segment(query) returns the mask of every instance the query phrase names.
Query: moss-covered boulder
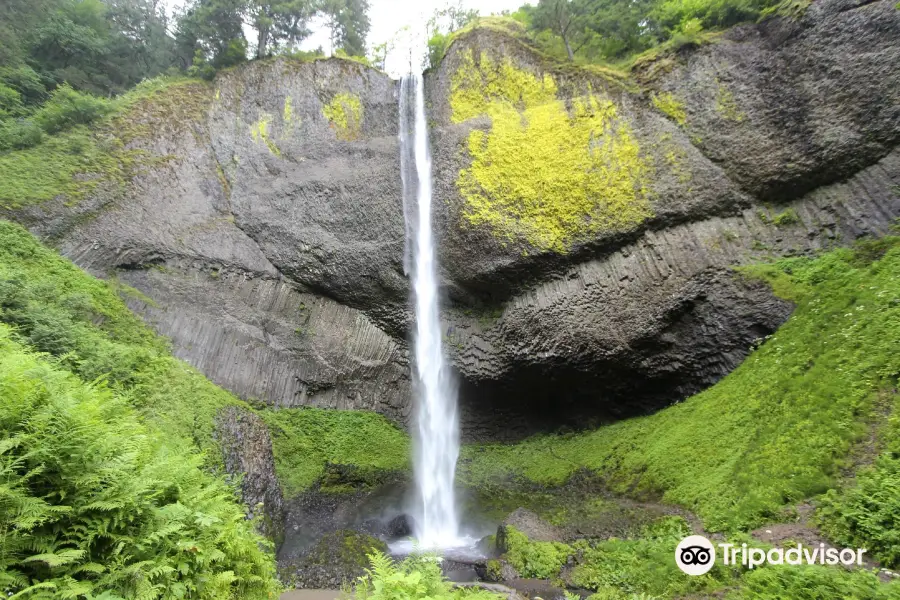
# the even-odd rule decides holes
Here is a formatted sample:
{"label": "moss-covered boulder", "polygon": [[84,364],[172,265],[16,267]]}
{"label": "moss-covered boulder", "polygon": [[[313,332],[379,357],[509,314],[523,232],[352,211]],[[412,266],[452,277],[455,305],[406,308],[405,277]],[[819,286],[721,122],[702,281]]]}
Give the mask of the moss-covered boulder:
{"label": "moss-covered boulder", "polygon": [[291,564],[282,567],[282,576],[288,584],[298,588],[339,589],[344,583],[352,581],[363,575],[369,564],[368,555],[377,552],[386,553],[388,549],[384,542],[371,536],[351,530],[338,530],[325,535],[300,558]]}

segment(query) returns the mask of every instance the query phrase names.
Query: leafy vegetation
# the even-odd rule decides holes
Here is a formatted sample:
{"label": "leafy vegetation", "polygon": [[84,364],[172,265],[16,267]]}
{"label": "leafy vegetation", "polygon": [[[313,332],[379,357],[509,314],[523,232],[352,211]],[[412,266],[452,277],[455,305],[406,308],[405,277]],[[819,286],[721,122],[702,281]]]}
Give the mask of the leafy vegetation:
{"label": "leafy vegetation", "polygon": [[[790,320],[760,346],[736,370],[712,388],[650,416],[624,421],[590,432],[566,435],[541,435],[514,445],[467,446],[463,449],[459,476],[470,484],[489,490],[495,480],[516,477],[545,484],[560,484],[579,469],[590,469],[605,478],[612,489],[624,493],[653,495],[692,508],[713,531],[742,531],[780,515],[785,506],[834,488],[853,444],[861,439],[877,409],[878,396],[896,388],[900,362],[897,344],[900,334],[900,239],[889,237],[848,249],[839,249],[815,258],[790,258],[741,270],[744,276],[762,278],[771,283],[776,293],[797,303],[797,308]],[[835,523],[847,536],[872,534],[876,514],[889,519],[897,518],[891,488],[897,482],[889,468],[875,466],[867,487],[843,497]],[[882,525],[881,547],[885,549],[896,526]]]}
{"label": "leafy vegetation", "polygon": [[268,425],[272,436],[277,475],[286,496],[291,497],[319,482],[328,489],[330,482],[323,479],[328,465],[350,466],[354,469],[353,477],[362,482],[377,481],[379,472],[409,469],[410,443],[407,435],[380,415],[365,411],[344,411],[310,408],[260,410],[260,415]]}
{"label": "leafy vegetation", "polygon": [[510,16],[526,25],[531,41],[545,53],[560,59],[581,63],[630,63],[634,56],[649,50],[701,43],[704,31],[724,28],[774,14],[798,18],[809,4],[806,0],[678,0],[540,0],[534,5],[525,5]]}
{"label": "leafy vegetation", "polygon": [[895,393],[887,422],[879,431],[882,444],[881,452],[872,464],[856,473],[855,478],[841,490],[830,490],[820,502],[818,516],[823,529],[838,542],[850,547],[866,547],[872,556],[886,565],[893,567],[900,566],[900,530],[896,525],[900,520],[900,396]]}
{"label": "leafy vegetation", "polygon": [[272,558],[260,549],[264,544],[234,498],[233,490],[201,469],[202,457],[165,444],[163,436],[141,423],[126,399],[101,383],[87,384],[64,370],[60,364],[36,355],[14,340],[10,327],[0,324],[0,491],[0,589],[5,595],[33,598],[73,598],[77,597],[130,598],[190,597],[199,598],[271,598],[277,591]]}
{"label": "leafy vegetation", "polygon": [[565,561],[573,552],[571,546],[558,542],[550,542],[530,541],[527,536],[513,527],[507,526],[505,530],[505,543],[507,550],[504,556],[520,575],[524,577],[547,579],[557,577]]}
{"label": "leafy vegetation", "polygon": [[815,565],[785,568],[765,568],[748,572],[742,579],[742,586],[724,596],[728,600],[816,600],[824,598],[839,598],[865,600],[895,600],[900,597],[900,585],[895,582],[887,585],[881,584],[875,574],[865,571],[848,571],[831,567]]}
{"label": "leafy vegetation", "polygon": [[[594,540],[580,539],[570,544],[531,541],[520,532],[507,528],[509,551],[502,557],[522,575],[548,578],[570,588],[593,591],[593,600],[628,600],[638,598],[676,598],[712,594],[732,600],[747,599],[784,599],[855,598],[861,600],[886,600],[900,598],[900,582],[883,585],[875,574],[863,570],[849,571],[840,568],[820,566],[783,566],[750,570],[738,564],[726,566],[719,562],[704,576],[689,576],[679,570],[672,557],[673,548],[692,530],[682,517],[669,516],[660,518],[642,528],[634,537]],[[737,545],[752,541],[747,535],[733,535],[728,541]],[[766,546],[753,541],[756,546]]]}
{"label": "leafy vegetation", "polygon": [[576,586],[594,590],[603,598],[621,598],[628,594],[645,594],[652,597],[671,598],[702,592],[710,592],[737,583],[741,569],[718,564],[709,573],[698,577],[686,575],[678,569],[673,559],[673,550],[680,540],[691,532],[687,524],[681,517],[666,517],[648,526],[635,539],[612,539],[591,543],[580,541],[575,543],[575,549],[581,552],[579,562],[570,575],[570,583]]}
{"label": "leafy vegetation", "polygon": [[485,114],[492,118],[491,130],[472,129],[467,142],[472,164],[460,172],[457,184],[466,201],[463,217],[471,225],[486,225],[502,241],[524,241],[536,249],[563,252],[580,239],[606,231],[630,230],[651,215],[644,187],[646,165],[629,125],[618,117],[616,105],[608,98],[590,93],[572,100],[571,114],[564,102],[556,97],[557,85],[550,73],[540,78],[514,66],[510,60],[494,61],[486,51],[477,58],[470,49],[452,78],[450,103],[454,123]]}
{"label": "leafy vegetation", "polygon": [[398,599],[463,600],[500,600],[503,596],[475,587],[452,587],[450,582],[443,576],[438,558],[428,555],[413,555],[398,564],[383,553],[374,553],[369,556],[371,568],[367,570],[367,575],[358,579],[348,592],[352,592],[353,596],[356,600],[394,600]]}
{"label": "leafy vegetation", "polygon": [[58,358],[61,367],[70,370],[87,382],[101,377],[113,389],[126,395],[139,412],[168,433],[168,443],[204,450],[211,465],[221,464],[220,452],[213,438],[214,417],[223,406],[243,403],[170,355],[166,342],[152,333],[122,302],[114,286],[91,277],[54,252],[42,246],[27,231],[12,223],[0,221],[0,321],[14,327],[17,335],[30,347]]}

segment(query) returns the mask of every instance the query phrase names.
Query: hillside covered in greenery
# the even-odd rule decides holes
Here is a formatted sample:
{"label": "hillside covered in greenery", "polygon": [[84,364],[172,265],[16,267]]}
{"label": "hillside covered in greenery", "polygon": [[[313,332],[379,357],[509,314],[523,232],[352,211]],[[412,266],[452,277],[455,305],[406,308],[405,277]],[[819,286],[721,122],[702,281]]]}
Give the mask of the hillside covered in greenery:
{"label": "hillside covered in greenery", "polygon": [[[0,220],[0,429],[0,468],[5,475],[0,497],[0,590],[30,598],[101,596],[105,598],[271,598],[277,589],[271,545],[256,533],[233,489],[223,481],[222,452],[215,439],[215,417],[224,406],[249,406],[170,355],[167,342],[154,334],[127,309],[121,297],[140,293],[114,281],[98,281],[45,247],[18,225]],[[289,493],[298,493],[319,482],[328,461],[400,469],[407,465],[408,440],[378,414],[305,409],[273,412],[265,419],[272,424],[280,477]]]}

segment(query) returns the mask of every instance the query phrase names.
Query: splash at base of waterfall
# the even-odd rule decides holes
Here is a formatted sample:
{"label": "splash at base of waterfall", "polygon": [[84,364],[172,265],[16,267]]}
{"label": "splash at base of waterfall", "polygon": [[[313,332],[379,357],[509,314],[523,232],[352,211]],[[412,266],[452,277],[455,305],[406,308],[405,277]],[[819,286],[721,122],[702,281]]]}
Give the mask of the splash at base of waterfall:
{"label": "splash at base of waterfall", "polygon": [[461,558],[459,559],[485,558],[483,551],[478,548],[479,539],[471,536],[459,535],[449,544],[442,544],[430,546],[421,544],[414,537],[395,541],[388,545],[390,553],[395,556],[404,556],[419,552],[436,553],[448,559]]}

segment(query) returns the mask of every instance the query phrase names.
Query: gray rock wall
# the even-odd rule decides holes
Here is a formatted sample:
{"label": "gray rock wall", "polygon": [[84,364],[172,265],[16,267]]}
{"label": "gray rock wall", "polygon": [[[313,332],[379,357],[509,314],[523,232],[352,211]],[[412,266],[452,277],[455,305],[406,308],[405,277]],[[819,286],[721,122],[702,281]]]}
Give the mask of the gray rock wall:
{"label": "gray rock wall", "polygon": [[[445,340],[460,378],[464,428],[467,438],[508,438],[559,425],[579,426],[663,407],[718,380],[741,362],[753,342],[785,321],[791,309],[762,286],[735,278],[730,267],[779,255],[807,253],[886,231],[900,212],[900,13],[891,1],[820,0],[798,22],[776,19],[731,30],[712,43],[671,53],[642,64],[628,80],[551,63],[518,38],[492,29],[477,29],[455,40],[441,65],[426,77],[435,177],[435,218],[442,263]],[[211,84],[193,83],[187,101],[149,100],[132,114],[142,133],[126,141],[157,159],[122,189],[110,184],[73,206],[61,198],[12,215],[91,273],[118,278],[141,291],[149,300],[129,299],[131,307],[172,340],[175,353],[242,397],[282,407],[307,405],[375,410],[402,424],[410,415],[408,283],[403,273],[404,232],[397,134],[397,82],[374,70],[340,58],[305,62],[275,58],[224,72]],[[653,216],[636,226],[579,239],[563,253],[530,247],[519,240],[500,240],[488,226],[468,226],[456,180],[471,161],[466,145],[471,130],[492,131],[489,116],[452,124],[448,99],[454,73],[468,50],[508,59],[529,73],[554,75],[564,102],[589,90],[615,103],[619,121],[628,125],[648,166],[647,190]],[[671,94],[686,110],[683,124],[653,106],[653,94]],[[347,97],[359,105],[358,117],[347,118]],[[778,225],[773,220],[789,208],[797,215]],[[343,102],[343,117],[335,119],[333,109]]]}
{"label": "gray rock wall", "polygon": [[226,471],[241,478],[242,501],[249,507],[249,517],[260,516],[259,526],[261,533],[280,545],[284,538],[285,507],[281,488],[276,476],[271,440],[266,424],[252,412],[236,407],[228,407],[217,417],[216,433],[222,448]]}

